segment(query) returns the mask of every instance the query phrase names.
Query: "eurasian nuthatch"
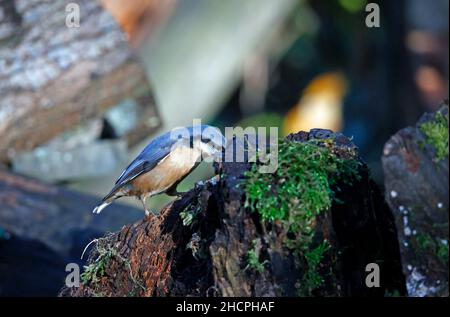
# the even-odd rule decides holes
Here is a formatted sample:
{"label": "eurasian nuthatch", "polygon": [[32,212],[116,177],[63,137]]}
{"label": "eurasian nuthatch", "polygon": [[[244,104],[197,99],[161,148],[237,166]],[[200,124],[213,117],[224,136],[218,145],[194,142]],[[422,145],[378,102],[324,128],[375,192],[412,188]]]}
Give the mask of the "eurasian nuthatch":
{"label": "eurasian nuthatch", "polygon": [[116,199],[125,196],[134,196],[141,200],[145,210],[145,214],[148,216],[149,212],[146,206],[146,201],[148,198],[161,193],[166,193],[172,196],[181,195],[176,190],[177,185],[205,158],[217,159],[222,157],[222,154],[226,146],[226,140],[218,128],[206,125],[199,125],[191,127],[175,129],[154,139],[144,149],[137,157],[122,173],[117,180],[112,190],[103,198],[102,203],[93,210],[94,213],[99,213]]}

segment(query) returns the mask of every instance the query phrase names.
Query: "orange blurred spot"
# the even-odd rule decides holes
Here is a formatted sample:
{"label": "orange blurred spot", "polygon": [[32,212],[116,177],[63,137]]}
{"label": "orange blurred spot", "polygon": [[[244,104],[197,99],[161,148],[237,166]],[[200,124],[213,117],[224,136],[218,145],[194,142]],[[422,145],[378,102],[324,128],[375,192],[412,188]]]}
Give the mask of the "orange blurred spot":
{"label": "orange blurred spot", "polygon": [[154,28],[158,26],[166,20],[170,14],[177,0],[166,0],[162,1],[156,0],[101,0],[104,7],[111,13],[130,39],[131,43],[135,46],[139,45],[143,39],[151,33]]}
{"label": "orange blurred spot", "polygon": [[426,104],[438,104],[441,100],[445,98],[447,90],[445,81],[441,74],[434,68],[429,66],[420,66],[415,75],[415,80],[418,87],[424,96]]}
{"label": "orange blurred spot", "polygon": [[407,34],[406,39],[406,44],[409,49],[414,52],[418,54],[422,54],[431,53],[435,52],[439,50],[439,44],[433,34],[421,31],[412,31]]}
{"label": "orange blurred spot", "polygon": [[343,124],[343,115],[342,113],[343,99],[347,92],[347,81],[343,74],[336,72],[319,75],[314,78],[305,89],[299,101],[288,113],[285,118],[283,129],[284,134],[294,133],[300,131],[308,131],[313,128],[318,128],[329,129],[335,131],[341,131]]}

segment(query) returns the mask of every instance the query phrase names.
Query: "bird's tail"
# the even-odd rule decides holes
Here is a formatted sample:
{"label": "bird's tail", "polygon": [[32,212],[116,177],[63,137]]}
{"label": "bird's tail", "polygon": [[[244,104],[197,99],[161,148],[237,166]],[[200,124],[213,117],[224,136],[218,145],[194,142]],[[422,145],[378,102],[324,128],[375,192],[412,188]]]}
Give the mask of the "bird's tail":
{"label": "bird's tail", "polygon": [[102,203],[95,207],[93,211],[94,214],[98,214],[105,208],[109,205],[116,199],[121,197],[124,195],[118,189],[114,188],[113,189],[113,190],[102,199]]}
{"label": "bird's tail", "polygon": [[94,214],[98,214],[112,202],[104,202],[94,208],[93,212]]}

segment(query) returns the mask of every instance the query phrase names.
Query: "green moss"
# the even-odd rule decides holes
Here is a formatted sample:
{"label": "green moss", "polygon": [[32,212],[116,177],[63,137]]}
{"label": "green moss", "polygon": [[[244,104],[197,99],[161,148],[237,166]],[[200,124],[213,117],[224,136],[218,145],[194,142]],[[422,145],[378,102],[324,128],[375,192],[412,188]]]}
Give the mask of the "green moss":
{"label": "green moss", "polygon": [[130,278],[133,283],[133,288],[129,293],[134,293],[136,288],[140,288],[142,290],[146,290],[144,286],[136,279],[135,279],[133,275],[130,261],[119,254],[117,250],[108,246],[108,237],[106,237],[97,240],[96,246],[97,258],[88,265],[84,267],[84,272],[80,275],[82,283],[86,285],[89,284],[93,287],[94,294],[96,294],[97,289],[96,285],[102,277],[106,276],[106,269],[112,259],[116,259],[125,266],[126,270],[129,271]]}
{"label": "green moss", "polygon": [[188,211],[183,211],[179,213],[182,220],[182,222],[184,226],[188,226],[191,225],[194,218],[194,216],[192,212]]}
{"label": "green moss", "polygon": [[306,252],[304,256],[307,264],[307,269],[303,276],[302,280],[300,284],[299,293],[300,296],[311,296],[313,291],[321,287],[324,282],[324,277],[320,274],[319,269],[320,264],[322,263],[325,255],[331,248],[331,246],[328,241],[324,240],[320,245],[310,251]]}
{"label": "green moss", "polygon": [[397,290],[386,290],[384,296],[385,297],[402,297],[399,291]]}
{"label": "green moss", "polygon": [[440,261],[448,265],[449,255],[449,249],[448,244],[444,244],[438,241],[435,241],[429,234],[425,233],[419,233],[416,237],[417,248],[420,254],[435,254]]}
{"label": "green moss", "polygon": [[449,119],[448,115],[444,115],[437,111],[433,120],[424,123],[419,127],[422,132],[426,137],[427,143],[431,144],[436,150],[436,156],[435,161],[438,162],[441,160],[449,157]]}
{"label": "green moss", "polygon": [[434,242],[430,235],[422,233],[421,233],[417,235],[416,239],[418,247],[422,252],[427,252],[434,248]]}
{"label": "green moss", "polygon": [[191,203],[182,211],[179,214],[182,220],[182,222],[184,226],[188,226],[192,225],[197,216],[201,211],[201,207],[197,202],[193,203]]}
{"label": "green moss", "polygon": [[247,268],[250,268],[255,270],[261,273],[265,270],[265,264],[269,262],[266,260],[262,262],[261,263],[259,259],[260,255],[260,250],[261,248],[259,239],[256,239],[252,241],[252,249],[249,250],[247,254],[247,264],[248,262]]}
{"label": "green moss", "polygon": [[307,142],[297,142],[286,140],[279,140],[278,169],[274,174],[264,173],[259,173],[257,164],[253,165],[250,171],[245,174],[246,178],[244,184],[246,195],[245,205],[250,211],[259,213],[264,222],[276,222],[281,224],[289,237],[285,240],[285,245],[297,258],[301,266],[307,268],[299,289],[301,294],[310,295],[313,290],[322,285],[323,279],[317,269],[324,255],[331,247],[327,241],[323,241],[317,248],[310,248],[315,233],[316,217],[321,213],[330,209],[334,200],[336,201],[335,192],[341,182],[349,184],[360,178],[359,173],[360,164],[353,149],[339,148],[339,154],[336,153],[336,147],[333,139],[325,140],[311,140]]}
{"label": "green moss", "polygon": [[246,173],[246,180],[244,185],[246,192],[245,206],[253,212],[258,212],[264,221],[281,220],[288,226],[288,232],[308,234],[311,230],[312,222],[319,213],[330,208],[335,197],[332,188],[340,180],[350,183],[359,177],[358,172],[359,162],[354,159],[341,158],[333,152],[333,146],[332,141],[327,142],[315,140],[301,143],[285,140],[279,140],[278,168],[275,174],[265,173],[259,173],[257,164],[253,165],[250,171]]}
{"label": "green moss", "polygon": [[81,275],[81,279],[84,284],[97,283],[105,274],[105,270],[110,260],[118,254],[114,249],[106,249],[97,245],[97,251],[99,255],[95,261],[84,267],[84,271]]}
{"label": "green moss", "polygon": [[448,265],[449,259],[449,248],[448,244],[444,244],[440,243],[437,249],[437,253],[436,253],[439,259],[444,263]]}

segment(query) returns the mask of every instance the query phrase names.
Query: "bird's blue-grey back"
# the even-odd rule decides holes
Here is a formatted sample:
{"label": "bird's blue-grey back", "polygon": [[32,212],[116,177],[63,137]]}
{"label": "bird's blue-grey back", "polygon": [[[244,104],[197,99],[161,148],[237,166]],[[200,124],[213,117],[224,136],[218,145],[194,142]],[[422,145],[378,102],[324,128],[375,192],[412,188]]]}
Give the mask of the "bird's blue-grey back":
{"label": "bird's blue-grey back", "polygon": [[115,185],[123,185],[127,183],[143,173],[151,170],[163,159],[170,153],[172,147],[177,140],[172,140],[170,136],[170,132],[160,136],[150,142],[144,149],[129,165],[122,173],[116,181]]}

